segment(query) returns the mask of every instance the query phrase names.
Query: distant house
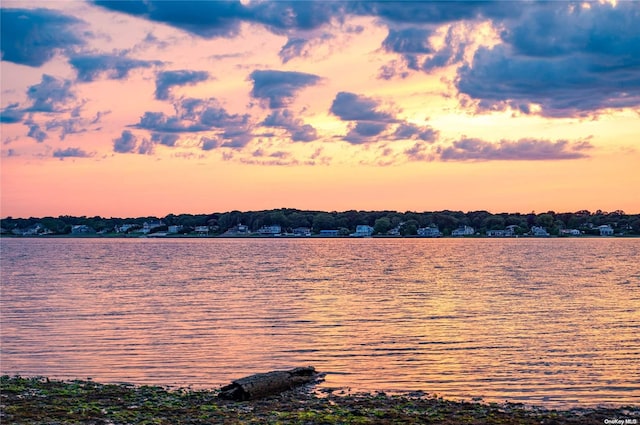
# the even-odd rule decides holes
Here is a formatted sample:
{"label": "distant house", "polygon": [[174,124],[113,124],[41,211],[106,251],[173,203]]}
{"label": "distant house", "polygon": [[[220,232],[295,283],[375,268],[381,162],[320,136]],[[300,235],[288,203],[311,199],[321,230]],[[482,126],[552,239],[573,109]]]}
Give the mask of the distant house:
{"label": "distant house", "polygon": [[71,233],[74,234],[88,234],[95,233],[94,229],[86,225],[73,225],[71,229]]}
{"label": "distant house", "polygon": [[327,229],[323,230],[320,230],[319,235],[325,237],[337,237],[339,234],[339,230]]}
{"label": "distant house", "polygon": [[167,233],[172,234],[180,233],[183,229],[183,225],[170,225],[172,226],[168,226],[168,228]]}
{"label": "distant house", "polygon": [[599,229],[600,236],[613,236],[614,232],[613,228],[609,225],[600,225],[602,226],[598,226],[598,231]]}
{"label": "distant house", "polygon": [[280,225],[271,225],[267,226],[265,225],[258,229],[258,233],[265,236],[269,235],[273,236],[274,235],[280,235],[282,230]]}
{"label": "distant house", "polygon": [[134,229],[139,227],[139,225],[135,224],[123,224],[121,225],[116,225],[114,228],[115,232],[118,233],[127,233],[129,230]]}
{"label": "distant house", "polygon": [[144,222],[142,229],[142,233],[147,234],[151,232],[153,230],[157,228],[161,227],[165,225],[162,221],[151,221],[149,222]]}
{"label": "distant house", "polygon": [[473,235],[475,231],[473,227],[468,226],[464,226],[460,227],[452,231],[451,236],[457,237],[460,236],[468,236]]}
{"label": "distant house", "polygon": [[491,230],[487,230],[486,235],[489,237],[511,237],[515,236],[515,229],[519,226],[513,225],[509,225],[511,226],[507,226],[505,229]]}
{"label": "distant house", "polygon": [[350,234],[351,237],[368,237],[372,236],[374,229],[373,227],[366,225],[358,225],[356,226],[356,230],[355,232]]}
{"label": "distant house", "polygon": [[561,236],[580,236],[581,234],[581,232],[579,230],[575,229],[560,229],[559,234]]}
{"label": "distant house", "polygon": [[544,227],[538,226],[533,226],[531,229],[531,235],[537,237],[547,237],[550,235],[549,234]]}
{"label": "distant house", "polygon": [[405,223],[400,223],[399,225],[391,229],[387,232],[388,235],[393,236],[398,236],[402,233],[400,233],[401,226]]}
{"label": "distant house", "polygon": [[224,232],[223,236],[231,236],[229,237],[238,236],[242,236],[249,235],[250,231],[248,225],[239,224],[230,228],[226,231]]}
{"label": "distant house", "polygon": [[433,238],[440,237],[444,234],[438,230],[440,229],[436,226],[428,226],[430,227],[418,228],[417,231],[418,236],[423,237],[428,237]]}
{"label": "distant house", "polygon": [[294,236],[303,237],[310,237],[311,235],[311,229],[307,227],[296,227],[298,228],[294,228],[293,231]]}
{"label": "distant house", "polygon": [[195,226],[195,230],[194,228],[195,233],[199,235],[200,236],[204,236],[208,234],[209,230],[209,226]]}

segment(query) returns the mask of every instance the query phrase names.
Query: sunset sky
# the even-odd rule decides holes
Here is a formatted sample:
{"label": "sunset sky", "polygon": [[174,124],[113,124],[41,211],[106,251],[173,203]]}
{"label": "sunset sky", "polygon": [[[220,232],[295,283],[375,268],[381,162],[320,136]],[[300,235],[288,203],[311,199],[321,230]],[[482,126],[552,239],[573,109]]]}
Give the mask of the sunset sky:
{"label": "sunset sky", "polygon": [[120,217],[288,208],[328,210],[488,210],[495,213],[593,210],[640,213],[640,2],[581,2],[263,1],[1,1],[1,216],[95,215]]}

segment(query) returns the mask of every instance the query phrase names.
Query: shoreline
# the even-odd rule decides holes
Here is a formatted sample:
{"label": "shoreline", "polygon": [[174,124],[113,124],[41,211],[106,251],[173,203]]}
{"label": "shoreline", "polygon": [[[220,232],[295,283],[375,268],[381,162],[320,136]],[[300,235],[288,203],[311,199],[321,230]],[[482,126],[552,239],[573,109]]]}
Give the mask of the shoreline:
{"label": "shoreline", "polygon": [[226,424],[416,424],[435,423],[448,425],[469,423],[502,424],[508,423],[531,424],[547,423],[560,424],[615,424],[640,425],[640,406],[603,407],[556,410],[511,403],[504,404],[447,400],[423,394],[389,395],[383,393],[339,394],[329,391],[313,392],[309,386],[258,400],[239,402],[218,399],[219,390],[170,389],[165,387],[125,384],[103,384],[88,380],[61,381],[42,377],[25,377],[2,375],[0,389],[0,422],[6,424],[82,423],[89,424]]}

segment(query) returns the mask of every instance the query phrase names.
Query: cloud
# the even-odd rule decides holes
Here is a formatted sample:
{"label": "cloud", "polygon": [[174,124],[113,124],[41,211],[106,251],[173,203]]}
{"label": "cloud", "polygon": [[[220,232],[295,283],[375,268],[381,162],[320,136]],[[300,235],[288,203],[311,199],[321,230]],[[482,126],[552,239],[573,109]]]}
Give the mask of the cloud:
{"label": "cloud", "polygon": [[45,123],[45,127],[46,131],[57,129],[61,130],[60,136],[60,140],[64,140],[65,136],[69,134],[83,133],[89,130],[85,127],[85,120],[80,117],[73,117],[68,119],[54,119],[49,121]]}
{"label": "cloud", "polygon": [[195,0],[175,1],[153,0],[133,0],[129,1],[113,0],[95,0],[95,4],[102,7],[174,26],[188,32],[204,38],[225,37],[234,37],[239,33],[242,20],[250,18],[250,14],[240,1],[207,1]]}
{"label": "cloud", "polygon": [[261,125],[269,127],[283,128],[289,132],[292,141],[308,142],[313,141],[318,139],[318,135],[316,129],[310,125],[305,123],[300,119],[294,117],[290,110],[284,109],[286,110],[275,110],[268,116],[264,120]]}
{"label": "cloud", "polygon": [[376,142],[384,140],[420,140],[432,143],[438,138],[438,132],[429,126],[420,126],[397,118],[390,112],[381,110],[379,101],[368,97],[347,92],[339,92],[333,101],[330,111],[342,120],[351,122],[348,133],[342,139],[352,144],[363,144]]}
{"label": "cloud", "polygon": [[376,16],[392,23],[431,24],[443,24],[463,20],[474,20],[484,18],[502,18],[519,15],[524,7],[520,2],[495,2],[473,1],[404,1],[392,2],[383,0],[378,1],[348,2],[348,6],[351,13],[366,16]]}
{"label": "cloud", "polygon": [[334,38],[334,35],[328,32],[325,32],[320,35],[315,37],[301,37],[297,35],[289,38],[287,42],[281,49],[279,53],[282,63],[286,63],[295,58],[300,57],[308,57],[314,47],[316,47],[329,40]]}
{"label": "cloud", "polygon": [[113,139],[113,151],[120,153],[131,153],[135,151],[137,141],[137,137],[129,130],[124,130],[119,138]]}
{"label": "cloud", "polygon": [[409,69],[419,70],[419,55],[423,55],[433,53],[433,49],[430,44],[428,39],[433,31],[427,28],[411,27],[398,30],[390,29],[386,39],[382,42],[382,46],[386,51],[390,52],[401,53],[406,62]]}
{"label": "cloud", "polygon": [[14,103],[9,105],[5,108],[0,111],[0,123],[4,123],[9,124],[22,122],[25,112],[22,110],[18,109],[19,105],[18,103]]}
{"label": "cloud", "polygon": [[296,92],[305,87],[314,85],[320,81],[320,77],[316,75],[299,72],[270,70],[256,70],[251,73],[250,77],[253,81],[253,88],[251,94],[254,98],[269,100],[269,108],[281,108],[286,106],[295,96]]}
{"label": "cloud", "polygon": [[2,56],[2,60],[33,67],[38,67],[49,61],[60,50],[67,50],[85,44],[74,32],[72,27],[82,22],[78,19],[47,9],[9,9],[1,8],[0,12],[2,35],[0,41]]}
{"label": "cloud", "polygon": [[43,112],[54,113],[67,111],[71,108],[69,102],[76,101],[76,96],[72,89],[72,82],[68,80],[59,79],[44,73],[41,83],[29,87],[27,91],[27,96],[32,102],[32,106],[25,110],[29,112]]}
{"label": "cloud", "polygon": [[294,58],[304,56],[306,55],[305,50],[309,41],[308,39],[304,38],[289,38],[286,44],[280,49],[279,55],[283,63],[286,63],[290,60]]}
{"label": "cloud", "polygon": [[53,153],[53,157],[62,159],[71,157],[80,158],[87,158],[93,156],[93,154],[88,153],[81,149],[76,147],[71,147],[64,149],[56,149]]}
{"label": "cloud", "polygon": [[428,56],[423,63],[421,67],[423,71],[428,72],[432,71],[433,69],[445,67],[454,64],[462,62],[464,59],[465,48],[471,43],[470,39],[471,35],[466,27],[460,32],[456,32],[454,26],[450,26],[447,31],[444,41],[444,45],[432,55]]}
{"label": "cloud", "polygon": [[34,139],[40,143],[47,139],[48,137],[47,133],[43,131],[40,127],[41,126],[30,119],[25,121],[25,125],[27,125],[29,129],[27,136]]}
{"label": "cloud", "polygon": [[219,139],[214,137],[202,137],[201,140],[201,146],[202,150],[207,151],[215,149],[219,147],[220,147],[221,143]]}
{"label": "cloud", "polygon": [[117,55],[104,54],[102,55],[74,55],[70,57],[69,62],[73,68],[77,71],[79,81],[86,82],[94,81],[101,76],[105,76],[109,79],[121,80],[126,78],[131,70],[138,68],[148,68],[163,64],[159,61],[155,61],[139,60],[126,57],[124,52]]}
{"label": "cloud", "polygon": [[460,92],[479,100],[479,110],[500,110],[509,107],[529,114],[532,109],[531,104],[538,105],[542,115],[553,117],[583,116],[609,108],[638,107],[640,102],[640,27],[636,24],[640,19],[640,5],[635,2],[619,2],[615,5],[600,3],[581,4],[555,2],[532,8],[518,19],[505,21],[501,37],[505,43],[489,48],[483,46],[476,51],[472,63],[459,69],[456,84]]}
{"label": "cloud", "polygon": [[403,151],[409,161],[424,162],[430,162],[435,160],[435,156],[433,152],[432,146],[428,144],[423,141],[418,141],[411,147]]}
{"label": "cloud", "polygon": [[155,144],[150,140],[145,138],[141,141],[139,147],[138,145],[137,153],[139,154],[146,155],[150,155],[154,153],[155,148]]}
{"label": "cloud", "polygon": [[210,77],[209,73],[205,71],[177,70],[175,71],[163,71],[158,74],[156,80],[156,90],[155,95],[156,99],[165,100],[169,98],[169,92],[172,87],[176,86],[193,85],[208,80]]}
{"label": "cloud", "polygon": [[393,135],[395,140],[399,140],[416,139],[431,143],[436,141],[438,136],[438,131],[429,126],[418,126],[412,123],[402,122],[396,129]]}
{"label": "cloud", "polygon": [[162,145],[170,147],[174,147],[179,139],[179,135],[172,133],[153,133],[151,139],[152,143],[158,143]]}
{"label": "cloud", "polygon": [[273,33],[280,34],[295,30],[306,31],[318,28],[344,15],[345,2],[327,1],[255,1],[246,3],[241,1],[215,1],[193,0],[177,1],[155,0],[134,0],[125,2],[118,0],[94,0],[95,4],[109,9],[167,24],[204,38],[225,37],[233,37],[239,34],[241,22],[249,22],[263,25]]}
{"label": "cloud", "polygon": [[332,103],[330,111],[344,121],[370,121],[391,122],[395,121],[391,114],[387,112],[379,111],[379,102],[370,98],[352,93],[346,92],[339,92]]}
{"label": "cloud", "polygon": [[352,144],[360,144],[372,142],[379,140],[376,136],[378,136],[387,129],[388,124],[383,122],[374,122],[360,121],[352,126],[347,134],[343,139]]}
{"label": "cloud", "polygon": [[214,131],[224,140],[221,146],[237,148],[243,147],[253,139],[248,114],[231,114],[221,107],[215,98],[205,100],[190,98],[176,100],[174,103],[175,115],[168,115],[162,112],[145,112],[135,127],[141,129],[148,130],[159,135],[152,136],[152,140],[172,147],[178,139],[172,140],[175,136],[170,136],[165,133],[193,133]]}
{"label": "cloud", "polygon": [[588,156],[584,151],[594,147],[588,142],[571,142],[564,140],[554,141],[535,139],[522,139],[515,141],[503,140],[497,143],[491,143],[477,138],[464,138],[454,142],[452,146],[442,149],[440,159],[444,161],[465,161],[470,160],[481,161],[504,160],[563,160],[584,158]]}
{"label": "cloud", "polygon": [[308,31],[316,29],[331,22],[334,18],[344,15],[344,3],[333,1],[302,1],[290,0],[288,1],[259,1],[250,3],[246,10],[250,13],[248,20],[263,24],[273,32],[278,33],[282,33],[293,30]]}

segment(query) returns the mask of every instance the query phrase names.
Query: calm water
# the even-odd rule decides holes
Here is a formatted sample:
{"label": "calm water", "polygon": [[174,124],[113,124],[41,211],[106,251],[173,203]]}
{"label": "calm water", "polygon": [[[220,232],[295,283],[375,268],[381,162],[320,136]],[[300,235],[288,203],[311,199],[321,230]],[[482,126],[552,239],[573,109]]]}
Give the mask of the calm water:
{"label": "calm water", "polygon": [[328,374],[322,387],[349,388],[353,391],[394,391],[419,390],[453,399],[483,397],[485,401],[511,401],[555,407],[640,404],[640,239],[381,240],[377,239],[232,240],[72,239],[5,239],[1,240],[1,370],[2,374],[43,375],[60,378],[88,378],[103,382],[124,382],[216,388],[246,374],[309,364]]}

